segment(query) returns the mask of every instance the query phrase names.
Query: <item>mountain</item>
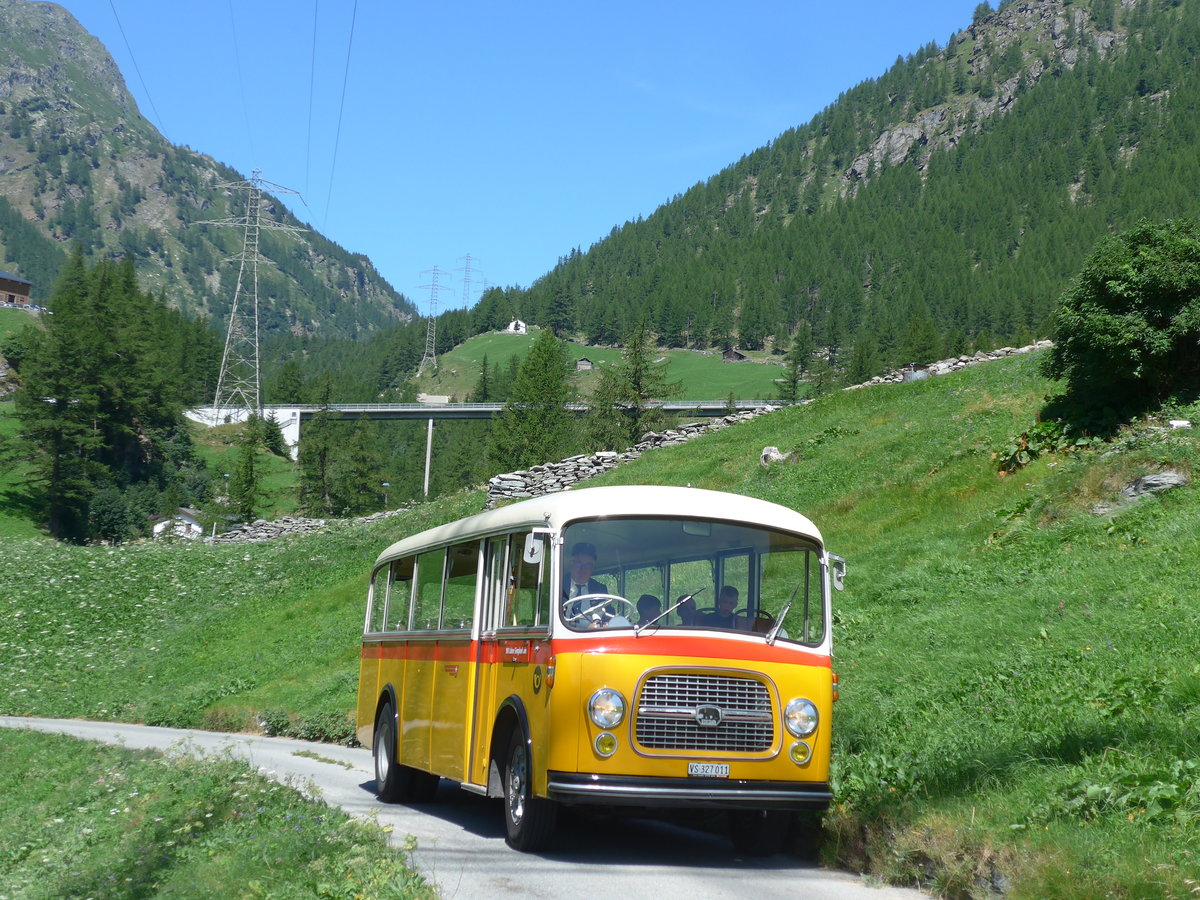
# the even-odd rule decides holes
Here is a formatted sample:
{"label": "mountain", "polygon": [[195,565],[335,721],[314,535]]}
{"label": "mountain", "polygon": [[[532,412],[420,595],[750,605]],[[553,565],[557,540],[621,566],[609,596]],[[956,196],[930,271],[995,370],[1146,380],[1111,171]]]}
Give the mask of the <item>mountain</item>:
{"label": "mountain", "polygon": [[1195,216],[1200,210],[1200,160],[1195,151],[1200,130],[1200,3],[1195,0],[1018,0],[994,9],[982,2],[971,25],[900,59],[884,74],[851,88],[820,113],[643,218],[625,223],[585,252],[575,248],[527,291],[488,292],[475,313],[479,329],[499,327],[512,316],[582,334],[590,343],[612,343],[632,318],[647,314],[665,346],[777,348],[806,326],[851,374],[865,376],[894,365],[1044,336],[1049,311],[1097,239],[1142,217]]}
{"label": "mountain", "polygon": [[[15,271],[34,282],[37,297],[47,296],[70,242],[79,242],[91,256],[133,255],[143,287],[162,294],[182,311],[221,323],[227,316],[237,276],[236,269],[222,262],[242,249],[240,230],[197,223],[245,215],[245,194],[223,186],[246,177],[200,152],[168,143],[141,114],[110,54],[67,11],[53,3],[0,0],[0,269]],[[266,231],[259,245],[267,264],[259,267],[262,330],[268,335],[353,337],[410,319],[416,309],[385,281],[365,256],[348,252],[311,229],[294,238]],[[304,228],[275,198],[265,196],[264,213],[281,222]]]}

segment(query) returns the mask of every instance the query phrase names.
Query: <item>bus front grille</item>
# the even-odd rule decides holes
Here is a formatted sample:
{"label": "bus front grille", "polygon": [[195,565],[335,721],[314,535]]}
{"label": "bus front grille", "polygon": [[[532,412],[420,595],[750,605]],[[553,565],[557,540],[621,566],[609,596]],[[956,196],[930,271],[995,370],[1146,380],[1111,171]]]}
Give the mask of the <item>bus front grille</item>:
{"label": "bus front grille", "polygon": [[765,684],[751,678],[699,673],[663,673],[650,676],[643,685],[636,706],[635,741],[646,750],[685,750],[730,753],[760,753],[772,749],[775,739],[773,708],[770,692]]}

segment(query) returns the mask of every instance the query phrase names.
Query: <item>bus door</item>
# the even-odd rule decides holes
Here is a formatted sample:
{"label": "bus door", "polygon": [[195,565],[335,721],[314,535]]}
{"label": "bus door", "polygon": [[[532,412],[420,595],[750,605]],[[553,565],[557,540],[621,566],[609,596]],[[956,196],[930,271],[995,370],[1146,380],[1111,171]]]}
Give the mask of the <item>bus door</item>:
{"label": "bus door", "polygon": [[480,559],[480,542],[476,540],[451,546],[447,550],[444,597],[433,665],[433,696],[431,728],[431,770],[459,782],[466,780],[472,701],[477,668],[472,642]]}
{"label": "bus door", "polygon": [[446,548],[420,554],[417,558],[416,579],[412,604],[410,632],[407,636],[405,674],[400,719],[399,761],[405,765],[425,771],[432,771],[432,737],[434,714],[434,688],[438,663],[436,659]]}
{"label": "bus door", "polygon": [[481,607],[479,661],[469,779],[474,784],[486,786],[492,728],[501,704],[512,696],[523,706],[534,739],[535,753],[540,753],[538,736],[545,733],[549,691],[546,680],[550,651],[549,636],[551,600],[549,534],[541,529],[491,538],[486,542]]}

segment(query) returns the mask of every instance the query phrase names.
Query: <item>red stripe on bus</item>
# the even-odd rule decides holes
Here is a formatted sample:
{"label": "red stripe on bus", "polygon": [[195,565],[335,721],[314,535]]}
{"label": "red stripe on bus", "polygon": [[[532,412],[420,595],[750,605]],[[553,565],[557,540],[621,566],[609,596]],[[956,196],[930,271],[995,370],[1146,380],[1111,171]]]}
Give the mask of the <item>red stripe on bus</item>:
{"label": "red stripe on bus", "polygon": [[711,637],[653,636],[611,635],[589,640],[566,641],[555,644],[555,653],[609,653],[623,655],[645,655],[667,657],[693,657],[752,662],[788,663],[831,668],[831,661],[828,655],[812,651],[798,649],[793,645],[769,645],[765,643],[737,642]]}
{"label": "red stripe on bus", "polygon": [[[579,653],[654,656],[666,658],[690,657],[739,662],[759,662],[786,663],[831,668],[830,656],[788,645],[729,641],[721,638],[677,635],[659,636],[609,635],[553,642],[533,639],[514,639],[483,642],[485,652],[482,663],[539,662],[552,653]],[[462,640],[458,641],[373,642],[362,647],[362,659],[405,659],[429,661],[472,662],[478,658],[479,642]],[[528,655],[512,650],[528,646]]]}

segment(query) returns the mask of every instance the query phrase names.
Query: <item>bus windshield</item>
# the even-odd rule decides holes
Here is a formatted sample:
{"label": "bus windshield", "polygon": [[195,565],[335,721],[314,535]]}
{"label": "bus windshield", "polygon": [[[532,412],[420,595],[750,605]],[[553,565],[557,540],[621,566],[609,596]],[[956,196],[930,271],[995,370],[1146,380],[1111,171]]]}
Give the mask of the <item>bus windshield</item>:
{"label": "bus windshield", "polygon": [[571,523],[563,533],[561,620],[570,630],[629,629],[638,634],[682,634],[697,628],[760,634],[770,640],[785,640],[814,645],[824,640],[825,620],[819,545],[810,538],[760,527],[705,519],[660,517],[614,517]]}

